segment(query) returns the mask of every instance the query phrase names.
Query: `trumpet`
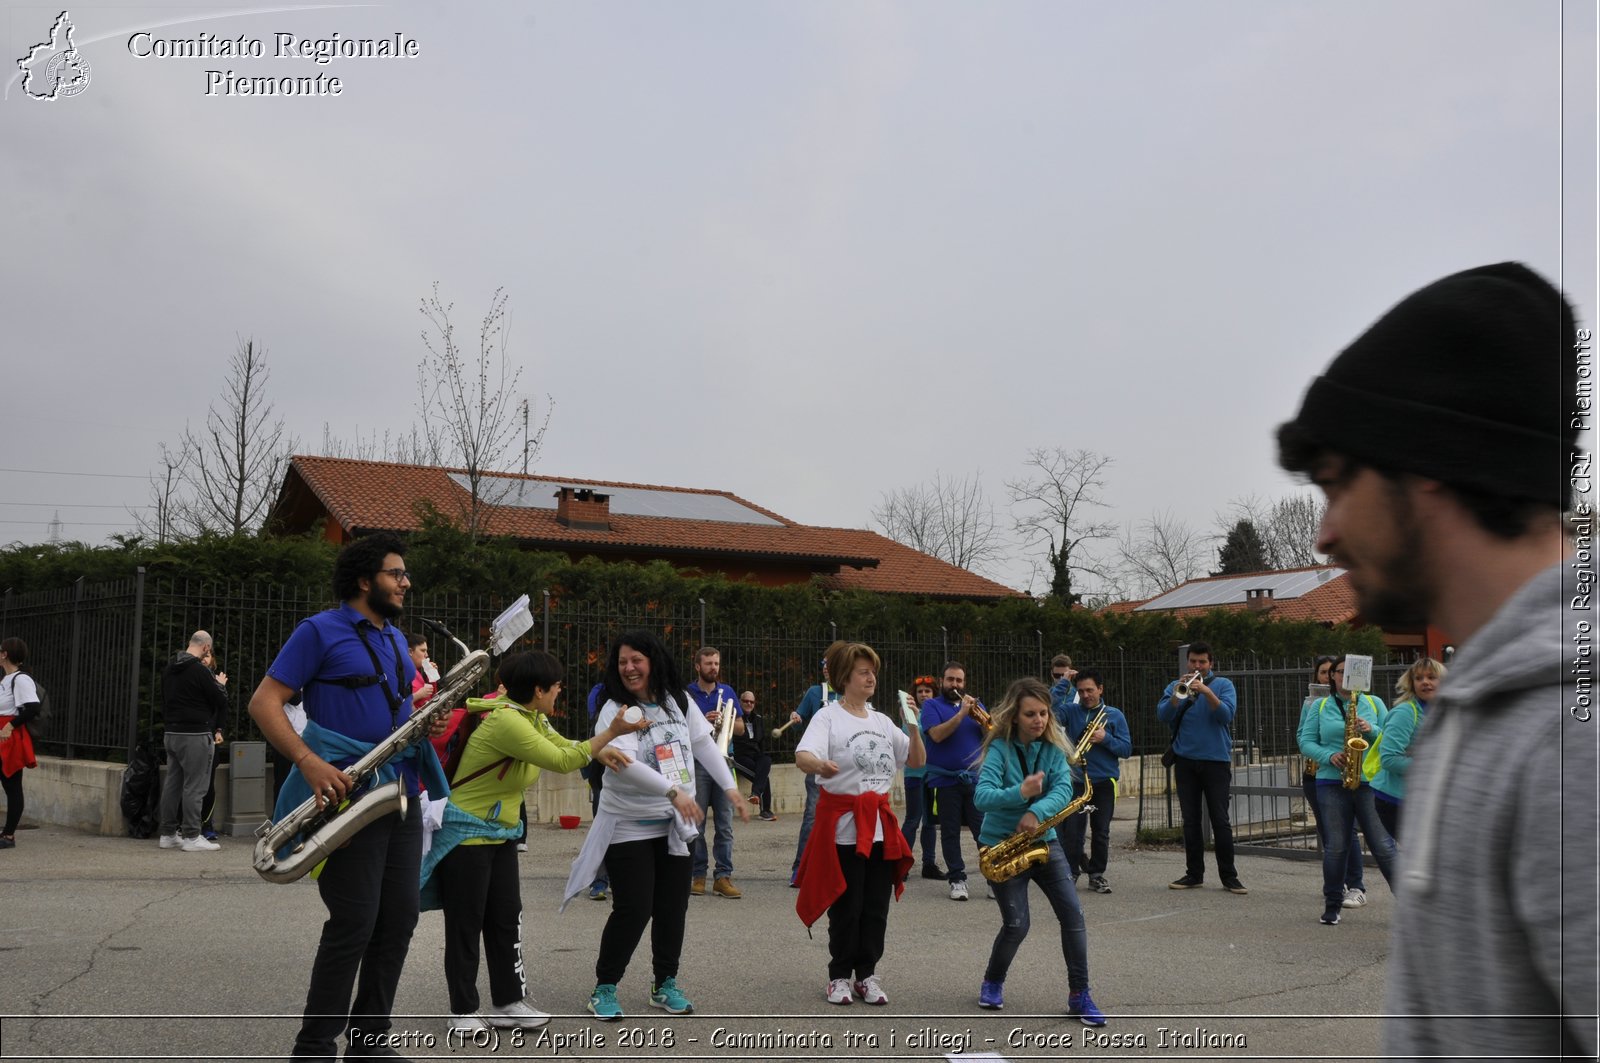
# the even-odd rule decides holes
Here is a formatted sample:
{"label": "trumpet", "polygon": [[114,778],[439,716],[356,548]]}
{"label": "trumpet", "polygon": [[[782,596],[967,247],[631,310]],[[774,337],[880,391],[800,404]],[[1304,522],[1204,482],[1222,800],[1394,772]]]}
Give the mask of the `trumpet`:
{"label": "trumpet", "polygon": [[1173,691],[1173,697],[1178,700],[1185,700],[1194,695],[1193,684],[1200,679],[1202,672],[1197,670],[1179,681]]}
{"label": "trumpet", "polygon": [[969,709],[969,714],[985,732],[992,729],[993,725],[991,714],[981,705],[976,697],[972,695],[972,703]]}

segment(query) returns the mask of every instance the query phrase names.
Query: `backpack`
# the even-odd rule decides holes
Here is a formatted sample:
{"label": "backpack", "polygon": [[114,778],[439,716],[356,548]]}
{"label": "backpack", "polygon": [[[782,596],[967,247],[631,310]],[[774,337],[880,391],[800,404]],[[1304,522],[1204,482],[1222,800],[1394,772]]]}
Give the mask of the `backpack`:
{"label": "backpack", "polygon": [[466,746],[472,735],[483,720],[493,709],[474,711],[467,711],[448,738],[444,752],[440,758],[446,780],[453,786],[459,785],[498,767],[502,769],[502,778],[512,759],[508,756],[481,769],[464,779],[456,778]]}
{"label": "backpack", "polygon": [[150,742],[141,742],[135,749],[123,773],[119,804],[126,822],[128,834],[135,838],[148,838],[154,835],[159,827],[160,773],[159,763]]}
{"label": "backpack", "polygon": [[[49,696],[43,684],[35,677],[29,674],[37,691],[39,708],[36,715],[24,719],[19,713],[18,721],[26,727],[33,738],[39,738],[47,733],[53,715]],[[12,687],[14,692],[16,674],[25,674],[20,671],[12,673]]]}

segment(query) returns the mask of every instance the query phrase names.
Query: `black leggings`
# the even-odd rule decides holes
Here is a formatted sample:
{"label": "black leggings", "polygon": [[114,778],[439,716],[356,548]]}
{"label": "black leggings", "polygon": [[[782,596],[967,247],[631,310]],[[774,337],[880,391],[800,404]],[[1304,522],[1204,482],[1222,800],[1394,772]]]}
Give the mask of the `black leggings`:
{"label": "black leggings", "polygon": [[894,888],[895,865],[884,859],[884,842],[875,842],[868,857],[863,858],[854,845],[837,845],[840,868],[846,883],[846,890],[829,908],[829,979],[849,978],[853,973],[858,981],[872,975],[884,952],[888,912]]}
{"label": "black leggings", "polygon": [[7,802],[7,812],[4,827],[0,833],[7,837],[13,836],[19,824],[24,808],[23,779],[23,769],[19,768],[14,774],[0,776]]}
{"label": "black leggings", "polygon": [[604,863],[612,887],[613,907],[604,929],[595,970],[598,984],[619,984],[648,923],[651,928],[653,986],[677,974],[685,928],[691,873],[691,856],[668,856],[666,836],[610,845]]}

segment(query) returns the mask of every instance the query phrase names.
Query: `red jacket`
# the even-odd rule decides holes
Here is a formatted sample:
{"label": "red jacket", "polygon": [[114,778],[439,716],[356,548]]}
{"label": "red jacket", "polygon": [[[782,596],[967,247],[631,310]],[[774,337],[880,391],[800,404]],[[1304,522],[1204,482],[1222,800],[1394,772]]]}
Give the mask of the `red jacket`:
{"label": "red jacket", "polygon": [[864,858],[869,857],[874,843],[875,821],[883,825],[883,858],[894,865],[895,898],[903,893],[905,879],[915,861],[888,802],[887,795],[873,791],[851,796],[834,794],[820,789],[814,822],[798,873],[799,894],[796,904],[797,913],[806,927],[810,928],[847,889],[835,840],[838,821],[845,815],[854,815],[857,833],[856,851]]}

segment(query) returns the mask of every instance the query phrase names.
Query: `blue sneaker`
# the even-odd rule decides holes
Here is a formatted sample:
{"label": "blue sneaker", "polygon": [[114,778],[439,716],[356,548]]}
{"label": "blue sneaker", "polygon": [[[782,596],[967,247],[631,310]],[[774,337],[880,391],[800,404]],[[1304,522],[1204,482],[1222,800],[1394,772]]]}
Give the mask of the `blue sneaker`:
{"label": "blue sneaker", "polygon": [[1003,1008],[1003,1002],[1002,991],[1003,983],[984,980],[980,984],[979,1006],[986,1009],[999,1010]]}
{"label": "blue sneaker", "polygon": [[589,1011],[599,1020],[608,1022],[622,1020],[624,1014],[618,1002],[616,994],[617,986],[613,984],[596,984],[587,1005]]}
{"label": "blue sneaker", "polygon": [[1069,994],[1068,1015],[1077,1018],[1086,1026],[1099,1027],[1107,1025],[1107,1018],[1092,999],[1089,988],[1078,991],[1074,991]]}
{"label": "blue sneaker", "polygon": [[588,895],[589,899],[597,901],[605,901],[607,898],[607,888],[606,884],[596,883],[590,887]]}
{"label": "blue sneaker", "polygon": [[693,1005],[681,992],[676,985],[675,978],[670,977],[651,989],[649,1004],[673,1014],[693,1013]]}

